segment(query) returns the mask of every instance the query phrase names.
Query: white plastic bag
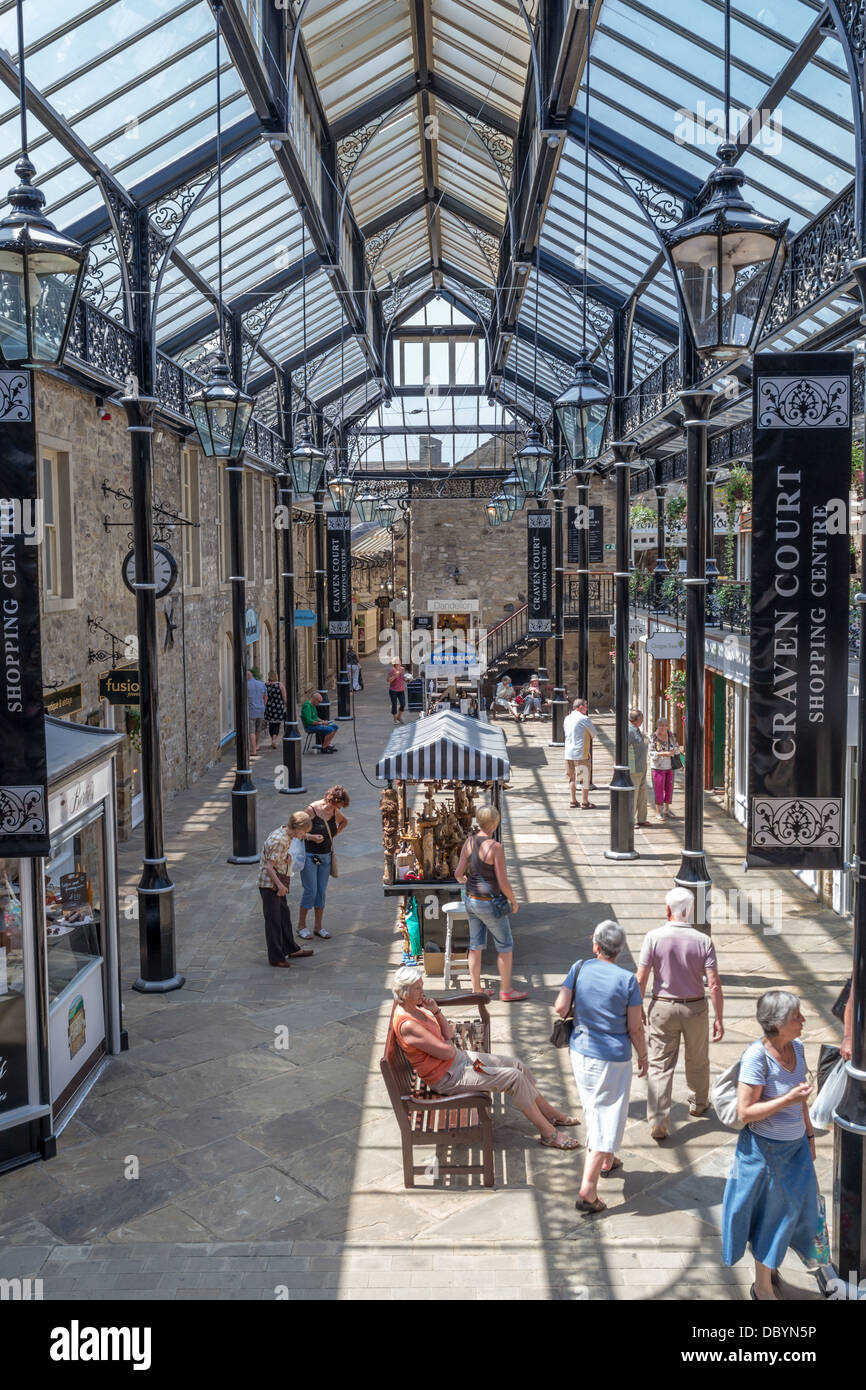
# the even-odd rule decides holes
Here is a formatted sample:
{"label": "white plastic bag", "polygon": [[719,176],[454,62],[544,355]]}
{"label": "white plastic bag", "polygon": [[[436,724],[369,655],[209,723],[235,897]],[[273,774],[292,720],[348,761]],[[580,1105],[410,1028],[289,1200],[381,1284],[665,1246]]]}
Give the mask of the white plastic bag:
{"label": "white plastic bag", "polygon": [[828,1076],[811,1107],[809,1114],[814,1127],[825,1129],[832,1125],[834,1112],[842,1100],[845,1089],[847,1076],[846,1063],[840,1058]]}

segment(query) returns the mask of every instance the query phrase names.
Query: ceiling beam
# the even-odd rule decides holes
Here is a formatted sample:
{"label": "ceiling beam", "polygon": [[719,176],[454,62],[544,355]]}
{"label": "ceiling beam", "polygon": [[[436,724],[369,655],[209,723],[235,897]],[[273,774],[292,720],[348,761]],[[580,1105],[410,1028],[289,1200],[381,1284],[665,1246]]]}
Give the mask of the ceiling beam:
{"label": "ceiling beam", "polygon": [[[541,251],[538,256],[539,268],[542,274],[558,280],[582,292],[587,285],[589,297],[611,308],[622,309],[628,298],[604,284],[584,275],[548,251]],[[674,345],[679,341],[679,329],[677,324],[662,317],[638,304],[635,313],[635,321],[648,329],[661,339]]]}
{"label": "ceiling beam", "polygon": [[[677,197],[687,201],[697,198],[703,185],[702,180],[688,173],[666,159],[653,154],[651,150],[606,127],[593,116],[590,126],[590,147],[593,152],[641,177],[645,178]],[[574,110],[567,120],[568,133],[582,148],[585,143],[586,119],[584,111]]]}
{"label": "ceiling beam", "polygon": [[429,0],[410,0],[410,10],[413,46],[420,91],[418,114],[419,139],[421,148],[425,199],[430,207],[427,222],[427,230],[434,285],[438,288],[441,283],[441,232],[438,207],[435,200],[437,180],[434,129],[431,124],[434,120],[429,85],[432,59],[429,18]]}
{"label": "ceiling beam", "polygon": [[[313,273],[321,264],[321,258],[313,251],[304,259],[296,262],[228,302],[227,307],[230,311],[242,314],[273,295],[290,289],[307,275]],[[212,314],[204,315],[159,344],[162,351],[171,356],[185,349],[198,341],[203,341],[217,331],[217,318],[215,308]],[[217,293],[195,271],[187,262],[185,272],[200,291],[216,305]],[[176,251],[171,259],[175,261],[185,259]]]}
{"label": "ceiling beam", "polygon": [[373,125],[387,114],[408,101],[419,91],[425,90],[464,114],[481,120],[499,132],[513,139],[517,134],[517,123],[490,103],[482,102],[458,85],[430,70],[423,86],[418,73],[407,75],[381,93],[365,102],[334,122],[331,127],[332,138],[337,141],[366,126]]}

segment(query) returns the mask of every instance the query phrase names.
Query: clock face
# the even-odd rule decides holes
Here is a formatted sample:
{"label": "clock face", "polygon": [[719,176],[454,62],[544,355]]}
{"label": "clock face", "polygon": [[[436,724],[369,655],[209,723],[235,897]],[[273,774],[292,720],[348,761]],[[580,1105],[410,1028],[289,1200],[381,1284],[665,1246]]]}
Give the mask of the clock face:
{"label": "clock face", "polygon": [[[157,544],[153,547],[154,578],[156,587],[156,598],[162,598],[174,587],[178,573],[177,564],[171,552],[164,546]],[[133,592],[136,579],[135,552],[130,550],[124,560],[122,570],[124,583]]]}

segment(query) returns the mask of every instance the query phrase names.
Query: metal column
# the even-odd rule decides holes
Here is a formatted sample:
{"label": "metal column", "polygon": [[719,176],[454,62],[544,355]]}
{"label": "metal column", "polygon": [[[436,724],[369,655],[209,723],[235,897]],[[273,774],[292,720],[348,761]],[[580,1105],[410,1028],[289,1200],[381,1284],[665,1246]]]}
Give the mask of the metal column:
{"label": "metal column", "polygon": [[586,525],[581,525],[578,530],[578,646],[576,695],[589,700],[589,533],[589,473],[585,471],[578,474],[577,493],[577,504],[579,516],[585,519]]}
{"label": "metal column", "polygon": [[616,568],[614,576],[615,593],[615,751],[613,775],[610,785],[610,848],[604,852],[607,859],[629,860],[639,857],[634,847],[634,789],[628,765],[628,725],[629,703],[628,680],[629,620],[630,613],[629,590],[630,529],[629,524],[630,489],[629,484],[631,466],[639,457],[638,445],[617,442],[613,445],[616,474]]}
{"label": "metal column", "polygon": [[564,627],[563,510],[563,496],[565,488],[563,477],[562,454],[560,449],[557,454],[555,481],[553,487],[554,502],[553,513],[554,613],[553,635],[554,649],[554,686],[552,702],[552,723],[550,747],[563,747],[565,743],[564,734],[564,721],[567,713],[564,683]]}
{"label": "metal column", "polygon": [[256,832],[256,789],[251,775],[245,640],[246,582],[245,573],[243,495],[244,468],[242,458],[229,460],[228,467],[231,582],[233,633],[233,671],[236,771],[231,796],[232,822],[232,851],[228,863],[253,863],[259,860]]}
{"label": "metal column", "polygon": [[314,542],[316,609],[316,684],[322,699],[317,709],[318,718],[326,723],[330,720],[330,707],[327,688],[327,621],[324,560],[325,548],[324,489],[320,488],[314,496]]}
{"label": "metal column", "polygon": [[717,398],[715,392],[695,390],[681,393],[680,398],[684,406],[687,450],[686,624],[685,793],[684,841],[680,868],[675,880],[676,885],[689,888],[695,896],[695,925],[710,933],[710,879],[703,843],[706,586],[706,509],[707,427],[712,407]]}

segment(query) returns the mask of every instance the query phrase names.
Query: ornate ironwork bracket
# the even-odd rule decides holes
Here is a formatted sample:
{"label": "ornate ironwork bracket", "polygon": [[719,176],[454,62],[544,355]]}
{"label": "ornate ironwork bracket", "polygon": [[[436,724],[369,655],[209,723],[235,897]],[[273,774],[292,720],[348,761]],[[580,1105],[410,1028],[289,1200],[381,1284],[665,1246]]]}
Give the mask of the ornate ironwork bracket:
{"label": "ornate ironwork bracket", "polygon": [[[126,640],[114,633],[89,614],[87,620],[88,630],[92,632],[102,632],[111,640],[111,664],[116,664],[119,658],[118,653],[119,649],[122,658],[126,658]],[[106,651],[88,648],[87,665],[108,660],[109,656]]]}

